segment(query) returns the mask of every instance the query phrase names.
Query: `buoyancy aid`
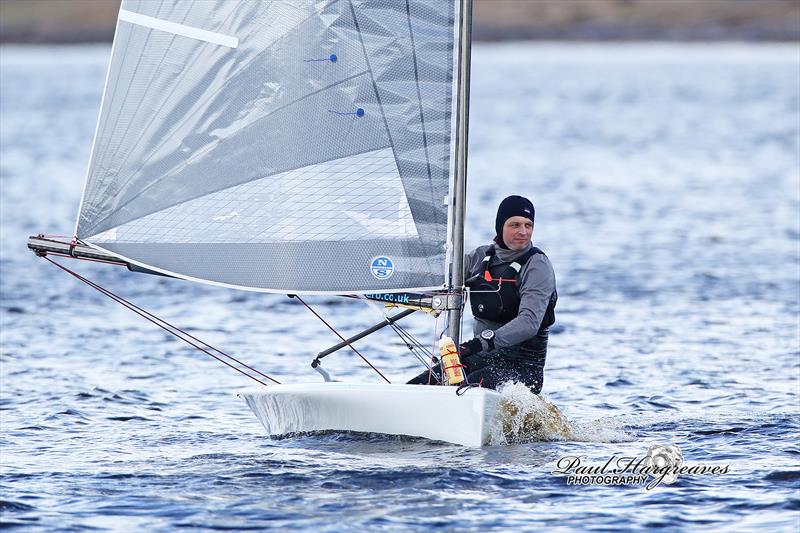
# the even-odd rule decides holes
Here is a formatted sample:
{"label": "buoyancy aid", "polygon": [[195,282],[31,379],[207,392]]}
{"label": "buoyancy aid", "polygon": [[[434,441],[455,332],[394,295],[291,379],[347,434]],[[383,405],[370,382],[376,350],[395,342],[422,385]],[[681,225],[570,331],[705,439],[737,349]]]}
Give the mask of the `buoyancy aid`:
{"label": "buoyancy aid", "polygon": [[[519,312],[520,300],[518,285],[518,275],[522,268],[531,257],[537,254],[545,254],[540,249],[533,247],[527,252],[512,262],[496,262],[492,265],[492,259],[496,254],[495,246],[490,246],[481,264],[482,271],[467,280],[466,284],[470,289],[470,300],[473,316],[490,321],[504,324],[516,318]],[[554,310],[556,302],[555,293],[550,298],[545,314],[540,325],[539,332],[543,332],[555,322],[555,315]]]}

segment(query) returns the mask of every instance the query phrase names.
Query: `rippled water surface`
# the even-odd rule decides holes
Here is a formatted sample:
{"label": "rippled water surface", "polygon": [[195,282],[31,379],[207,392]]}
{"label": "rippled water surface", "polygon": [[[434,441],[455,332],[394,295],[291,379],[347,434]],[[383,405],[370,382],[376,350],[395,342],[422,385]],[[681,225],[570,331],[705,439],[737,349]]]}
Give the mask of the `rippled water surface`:
{"label": "rippled water surface", "polygon": [[[25,237],[37,233],[69,234],[73,228],[109,54],[108,47],[0,48],[0,184],[2,188],[2,339],[0,445],[0,510],[3,522],[55,530],[196,528],[346,530],[444,529],[491,530],[663,528],[795,531],[800,527],[800,329],[800,52],[797,45],[515,45],[474,48],[467,244],[475,246],[490,239],[497,202],[507,194],[528,194],[538,208],[534,241],[547,252],[556,269],[560,298],[547,361],[544,396],[565,414],[576,433],[570,441],[543,442],[531,436],[477,450],[409,438],[333,434],[270,439],[235,392],[249,383],[26,251]],[[331,334],[298,303],[281,296],[234,291],[132,273],[113,267],[71,262],[82,274],[287,382],[319,379],[308,366],[313,355],[334,342]],[[728,465],[726,475],[686,475],[648,491],[643,485],[571,485],[553,472],[562,456],[582,456],[585,464],[603,465],[611,456],[643,456],[651,445],[677,445],[687,464]],[[394,382],[405,380],[420,369],[397,338],[388,333],[361,341],[362,349]],[[345,333],[352,333],[379,320],[375,310],[358,302],[312,297],[309,302]],[[379,378],[356,357],[343,351],[325,361],[337,378],[378,382]],[[418,337],[432,343],[432,321],[416,315],[406,323]]]}

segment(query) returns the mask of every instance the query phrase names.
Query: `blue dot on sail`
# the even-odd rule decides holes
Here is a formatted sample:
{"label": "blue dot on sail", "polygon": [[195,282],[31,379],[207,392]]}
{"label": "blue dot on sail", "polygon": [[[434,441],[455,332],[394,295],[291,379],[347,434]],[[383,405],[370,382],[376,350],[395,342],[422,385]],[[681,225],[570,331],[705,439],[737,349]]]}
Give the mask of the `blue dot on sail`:
{"label": "blue dot on sail", "polygon": [[348,112],[340,111],[329,109],[328,112],[338,115],[343,116],[352,116],[363,117],[365,114],[365,110],[362,108],[358,108],[353,112]]}

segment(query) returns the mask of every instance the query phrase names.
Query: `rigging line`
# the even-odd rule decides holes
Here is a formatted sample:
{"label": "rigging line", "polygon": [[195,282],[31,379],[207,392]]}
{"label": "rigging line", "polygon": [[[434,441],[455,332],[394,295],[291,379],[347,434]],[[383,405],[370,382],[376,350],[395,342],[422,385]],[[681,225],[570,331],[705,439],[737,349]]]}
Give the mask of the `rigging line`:
{"label": "rigging line", "polygon": [[[431,352],[418,341],[413,335],[396,323],[394,322],[389,324],[398,336],[403,341],[414,356],[429,372],[432,372],[432,364],[435,363],[435,359],[432,352]],[[434,329],[434,334],[438,321],[438,316]],[[427,359],[431,359],[432,363],[428,363]]]}
{"label": "rigging line", "polygon": [[431,351],[427,352],[432,355],[431,356],[432,361],[434,359],[437,348],[437,342],[440,336],[437,333],[440,315],[435,318],[434,329],[433,331],[434,335]]}
{"label": "rigging line", "polygon": [[430,353],[426,347],[411,333],[407,329],[402,326],[398,324],[398,328],[413,341],[418,348],[427,354]]}
{"label": "rigging line", "polygon": [[385,376],[350,343],[323,318],[315,311],[298,295],[288,295],[291,297],[297,298],[304,306],[330,329],[341,341],[346,343],[355,353],[388,383],[391,383]]}
{"label": "rigging line", "polygon": [[[191,197],[159,208],[155,210],[115,224],[117,227],[145,217],[151,214],[159,212],[217,192],[301,168],[333,160],[329,158],[325,159],[304,161],[300,166],[281,169],[266,175],[259,175],[240,182],[231,183],[215,189],[203,190]],[[322,92],[369,73],[368,71],[363,71],[316,90],[301,97],[276,108],[261,117],[246,127],[251,127],[254,123],[265,119],[295,104]],[[112,216],[131,203],[155,186],[163,182],[159,179],[150,183],[128,199],[115,206],[115,210],[93,224],[85,233],[95,232],[96,228],[109,220]],[[165,140],[152,150],[147,158],[136,170],[131,172],[127,179],[117,187],[120,191],[124,188],[137,176],[139,171],[150,161],[156,152],[169,138],[165,136]],[[379,146],[371,150],[354,154],[348,152],[335,159],[343,158],[379,150],[386,148],[385,146]],[[197,157],[200,151],[192,153],[192,158]],[[227,139],[221,139],[216,148]]]}
{"label": "rigging line", "polygon": [[49,261],[100,292],[158,326],[179,339],[248,377],[266,386],[267,384],[260,380],[246,373],[234,366],[181,336],[182,334],[211,349],[266,378],[278,384],[279,382],[229,355],[160,318],[152,314],[86,278],[45,257]]}
{"label": "rigging line", "polygon": [[381,318],[386,319],[388,318],[388,314],[384,307],[379,306],[375,301],[371,300],[362,294],[358,294],[353,297],[362,301],[369,307],[377,312],[377,314],[381,316]]}
{"label": "rigging line", "polygon": [[401,335],[399,331],[395,330],[395,331],[406,344],[406,346],[418,361],[424,365],[426,369],[431,370],[430,366],[427,362],[427,355],[429,358],[430,354],[425,349],[424,355],[420,354],[419,349],[415,346],[411,344],[408,340]]}
{"label": "rigging line", "polygon": [[408,342],[412,343],[416,349],[420,350],[426,354],[426,355],[430,355],[430,353],[425,346],[424,346],[408,331],[398,324],[392,324],[392,325],[399,336]]}
{"label": "rigging line", "polygon": [[[429,375],[429,384],[431,377],[436,379],[439,384],[442,384],[442,380],[444,376],[444,366],[442,363],[441,358],[437,359],[435,355],[438,352],[441,357],[441,351],[436,349],[443,333],[443,332],[438,335],[436,334],[436,330],[438,327],[440,316],[437,316],[435,324],[434,337],[432,346],[431,367],[431,371]],[[433,364],[438,364],[442,379],[439,379],[433,371]],[[443,323],[447,324],[446,319]]]}
{"label": "rigging line", "polygon": [[[459,334],[463,333],[464,310],[466,302],[464,298],[462,298],[461,305],[461,311],[459,319]],[[467,372],[463,372],[464,383],[469,384],[469,381],[467,376]]]}
{"label": "rigging line", "polygon": [[[430,352],[411,334],[395,322],[388,322],[395,332],[406,344],[412,353],[420,360],[420,357],[412,344],[414,344],[427,355],[430,356]],[[357,298],[362,301],[377,312],[383,319],[388,321],[388,315],[373,301],[361,295],[356,295]],[[421,360],[423,364],[427,364]]]}
{"label": "rigging line", "polygon": [[419,355],[418,348],[408,337],[404,335],[400,329],[393,327],[392,329],[405,344],[409,350],[416,358],[421,360],[421,356]]}
{"label": "rigging line", "polygon": [[439,321],[440,316],[437,316],[435,320],[434,327],[434,338],[433,340],[432,351],[428,353],[430,354],[431,362],[428,366],[428,385],[430,385],[432,379],[436,379],[437,383],[442,384],[441,380],[437,378],[433,370],[435,364],[439,363],[439,367],[443,374],[443,370],[440,359],[438,362],[434,354],[435,354],[437,346],[437,342],[438,338],[437,332]]}
{"label": "rigging line", "polygon": [[183,341],[233,369],[267,387],[267,384],[201,347],[196,345],[180,335],[176,331],[232,360],[244,367],[277,384],[280,382],[218,349],[192,335],[115,294],[109,290],[54,261],[46,256],[41,256],[52,264],[117,302]]}
{"label": "rigging line", "polygon": [[[256,55],[251,59],[243,63],[236,71],[231,73],[232,76],[237,75],[242,72],[247,68],[264,52],[271,51],[274,45],[285,38],[296,28],[303,24],[316,14],[316,12],[304,19],[271,42],[269,46]],[[153,115],[153,119],[160,114],[161,110],[172,95],[182,82],[188,69],[184,69],[167,97],[162,101],[164,102]],[[161,147],[168,140],[173,136],[165,135],[161,143],[152,149],[151,153],[148,157],[135,171],[131,172],[132,176],[138,173],[154,155],[157,149]],[[181,127],[195,115],[192,113],[186,113],[184,119],[172,127],[173,131]],[[199,105],[204,106],[212,99],[217,96],[217,92],[205,96],[207,96]],[[129,156],[125,156],[127,157],[120,163],[119,168],[123,168],[123,166],[127,161]],[[153,123],[152,118],[143,131],[144,132]],[[339,0],[332,0],[329,4],[323,7],[324,9]],[[144,133],[139,137],[139,142],[145,138]],[[133,152],[133,148],[138,147],[138,141],[132,148],[129,154]],[[234,9],[225,21],[226,23],[232,14],[236,12]],[[322,90],[332,87],[334,85],[320,89]],[[128,181],[122,186],[127,185]],[[297,101],[285,105],[289,105]]]}
{"label": "rigging line", "polygon": [[400,328],[395,324],[390,324],[390,326],[393,330],[398,336],[406,345],[406,346],[415,356],[419,358],[418,351],[418,343],[406,332]]}

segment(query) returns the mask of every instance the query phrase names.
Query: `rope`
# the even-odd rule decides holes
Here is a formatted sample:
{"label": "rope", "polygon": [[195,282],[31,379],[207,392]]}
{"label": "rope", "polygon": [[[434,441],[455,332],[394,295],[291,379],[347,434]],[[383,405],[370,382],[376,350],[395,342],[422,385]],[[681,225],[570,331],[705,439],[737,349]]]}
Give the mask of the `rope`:
{"label": "rope", "polygon": [[406,342],[408,346],[412,351],[419,350],[423,352],[426,356],[431,356],[431,352],[424,346],[421,343],[417,338],[407,330],[398,324],[394,323],[391,324],[398,335]]}
{"label": "rope", "polygon": [[435,322],[433,331],[434,335],[432,346],[432,348],[430,352],[431,356],[431,363],[429,366],[428,385],[430,385],[431,379],[436,379],[437,383],[441,385],[442,381],[438,378],[436,376],[433,371],[433,365],[438,364],[441,371],[441,361],[433,354],[437,353],[438,342],[440,338],[437,334],[438,327],[439,323],[439,316],[437,316]]}
{"label": "rope", "polygon": [[350,343],[323,318],[310,307],[303,299],[296,295],[288,295],[291,297],[297,298],[302,304],[324,324],[343,342],[344,342],[368,365],[388,383],[392,383],[369,361]]}
{"label": "rope", "polygon": [[396,324],[391,324],[393,329],[400,339],[404,342],[406,346],[414,356],[427,370],[432,371],[431,365],[426,361],[429,359],[433,360],[433,354],[426,348],[409,332]]}
{"label": "rope", "polygon": [[[409,350],[429,369],[429,366],[422,356],[420,356],[417,350],[422,351],[426,357],[432,357],[432,352],[425,347],[415,336],[397,322],[394,322],[389,324],[398,336],[406,345]],[[372,300],[367,298],[362,295],[353,296],[358,298],[374,310],[386,320],[389,316]],[[399,307],[416,308],[408,305],[397,306]],[[438,325],[438,315],[436,315],[437,323]],[[420,311],[425,308],[419,307]]]}
{"label": "rope", "polygon": [[[412,336],[401,329],[393,328],[400,339],[404,342],[406,346],[412,354],[428,371],[432,370],[430,365],[428,364],[427,359],[431,358],[431,354],[425,350],[424,355],[420,353],[418,348],[410,342],[417,342]],[[410,341],[405,337],[407,336],[413,341]]]}
{"label": "rope", "polygon": [[[427,361],[428,358],[435,362],[435,359],[432,352],[429,350],[410,333],[397,322],[392,322],[389,325],[418,361],[423,364],[428,371],[432,373],[432,366]],[[388,314],[372,300],[361,295],[352,296],[361,300],[385,319],[388,319]],[[436,322],[438,325],[438,316],[436,316]],[[423,351],[424,356],[418,352]]]}
{"label": "rope", "polygon": [[466,391],[472,388],[481,388],[483,385],[483,378],[481,378],[480,382],[471,384],[467,383],[460,385],[456,390],[456,395],[459,396],[463,395]]}
{"label": "rope", "polygon": [[186,337],[214,351],[265,378],[277,384],[280,382],[218,349],[160,318],[130,302],[53,260],[45,256],[41,256],[52,264],[129,309],[176,337],[220,362],[261,384],[267,386],[265,382],[251,375],[185,338]]}

